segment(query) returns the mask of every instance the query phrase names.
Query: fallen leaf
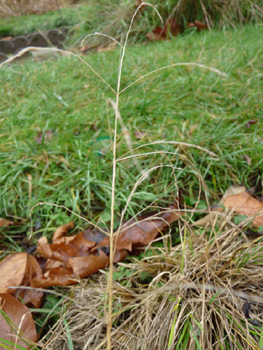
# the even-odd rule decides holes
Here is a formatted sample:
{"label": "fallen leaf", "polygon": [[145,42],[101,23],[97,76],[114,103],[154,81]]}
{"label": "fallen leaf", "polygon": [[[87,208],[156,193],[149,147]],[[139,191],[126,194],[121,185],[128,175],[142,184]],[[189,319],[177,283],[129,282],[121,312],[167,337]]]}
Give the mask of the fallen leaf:
{"label": "fallen leaf", "polygon": [[44,143],[48,142],[52,139],[53,133],[53,131],[51,130],[45,130],[44,132],[40,131],[37,132],[37,137],[36,137],[33,139],[37,142],[35,143],[42,144],[44,141]]}
{"label": "fallen leaf", "polygon": [[250,127],[250,126],[257,123],[257,120],[249,120],[246,125],[249,129]]}
{"label": "fallen leaf", "polygon": [[227,197],[223,204],[226,209],[228,210],[232,210],[236,213],[247,216],[247,217],[252,219],[253,217],[252,224],[255,228],[260,228],[258,227],[263,226],[263,203],[256,199],[246,192],[242,193],[233,195]]}
{"label": "fallen leaf", "polygon": [[11,226],[9,225],[14,225],[14,223],[12,221],[1,218],[0,219],[0,227]]}
{"label": "fallen leaf", "polygon": [[98,46],[97,51],[98,52],[104,52],[111,51],[115,50],[115,49],[117,45],[117,43],[116,42],[112,42],[106,46]]}
{"label": "fallen leaf", "polygon": [[209,29],[208,28],[207,24],[203,23],[199,21],[195,20],[194,22],[188,22],[187,27],[188,28],[195,28],[193,27],[197,28],[197,31],[205,30]]}
{"label": "fallen leaf", "polygon": [[158,26],[157,25],[153,31],[146,34],[146,37],[150,39],[148,40],[154,41],[165,40],[167,37],[167,30],[165,28]]}
{"label": "fallen leaf", "polygon": [[195,225],[201,226],[203,227],[207,225],[211,226],[215,224],[223,211],[223,210],[222,206],[226,198],[231,195],[236,194],[242,193],[246,191],[246,188],[243,186],[231,186],[231,187],[227,189],[220,201],[220,202],[213,205],[210,209],[211,210],[209,214],[208,214],[204,217],[200,219],[195,222]]}
{"label": "fallen leaf", "polygon": [[140,140],[145,139],[143,138],[147,135],[146,132],[140,131],[138,131],[138,130],[134,132],[134,134],[135,138]]}
{"label": "fallen leaf", "polygon": [[[109,248],[110,244],[109,237],[97,230],[87,230],[76,235],[72,236],[66,236],[69,229],[73,227],[73,223],[69,223],[62,226],[57,229],[53,236],[52,244],[49,244],[46,237],[41,237],[38,241],[37,252],[47,259],[46,263],[43,268],[43,275],[38,280],[34,278],[34,286],[43,287],[68,285],[77,282],[79,278],[86,277],[109,265]],[[177,220],[180,216],[178,200],[174,205],[155,214],[151,213],[139,217],[138,221],[134,219],[127,222],[123,226],[115,241],[116,246],[114,262],[121,261],[134,249],[145,246],[155,239],[161,233],[168,228],[170,224]]]}
{"label": "fallen leaf", "polygon": [[151,40],[159,41],[160,40],[165,40],[169,38],[169,35],[173,36],[177,36],[178,35],[182,32],[182,28],[181,27],[173,18],[169,18],[163,27],[157,26],[155,28],[152,32],[150,32],[145,36],[147,37]]}
{"label": "fallen leaf", "polygon": [[[0,284],[0,293],[6,293],[11,294],[18,298],[21,298],[27,305],[31,304],[37,308],[41,306],[43,296],[43,292],[34,289],[34,280],[42,278],[42,270],[36,260],[33,256],[26,253],[17,253],[9,256],[0,262],[0,273],[1,277]],[[32,287],[32,289],[21,289],[9,288],[10,286],[15,287],[19,287],[23,286]]]}
{"label": "fallen leaf", "polygon": [[53,235],[52,242],[55,243],[61,243],[59,242],[63,241],[65,235],[68,233],[69,229],[72,229],[74,226],[73,222],[72,222],[65,224],[61,226],[57,229]]}
{"label": "fallen leaf", "polygon": [[[175,202],[175,204],[164,211],[156,214],[150,214],[138,217],[137,220],[133,219],[124,224],[116,238],[114,240],[114,244],[118,252],[124,249],[130,251],[135,248],[148,245],[152,241],[161,233],[168,228],[170,224],[179,219],[180,215],[178,202]],[[108,247],[110,244],[110,237],[106,237],[93,249],[97,249],[101,247]]]}
{"label": "fallen leaf", "polygon": [[192,124],[189,130],[189,135],[192,136],[195,131],[199,129],[199,125],[195,124],[193,126]]}
{"label": "fallen leaf", "polygon": [[245,153],[244,157],[248,165],[251,165],[251,158],[247,155]]}
{"label": "fallen leaf", "polygon": [[[18,300],[12,296],[4,293],[0,293],[0,329],[1,349],[17,349],[20,345],[27,349],[31,348],[32,344],[38,340],[35,324],[31,313],[28,308],[24,305]],[[10,343],[7,342],[11,342],[15,345],[10,348]]]}
{"label": "fallen leaf", "polygon": [[80,52],[85,54],[90,51],[95,50],[97,50],[100,45],[90,45],[89,44],[82,46],[79,50]]}
{"label": "fallen leaf", "polygon": [[53,235],[53,243],[49,244],[46,237],[41,237],[38,241],[37,252],[47,259],[46,265],[43,268],[43,278],[40,278],[38,281],[34,280],[34,284],[40,287],[61,286],[76,283],[77,279],[85,277],[98,271],[98,270],[107,266],[109,259],[103,252],[96,251],[92,252],[91,249],[104,238],[104,235],[100,232],[96,230],[87,230],[76,235],[72,236],[65,236],[68,232],[68,230],[74,226],[72,222],[59,227]]}
{"label": "fallen leaf", "polygon": [[256,229],[263,225],[263,203],[246,192],[245,186],[234,186],[227,190],[222,198],[219,203],[215,205],[211,208],[211,212],[203,218],[195,222],[195,225],[201,226],[210,225],[214,224],[219,214],[226,210],[230,210],[237,214],[245,216],[252,219],[252,224]]}

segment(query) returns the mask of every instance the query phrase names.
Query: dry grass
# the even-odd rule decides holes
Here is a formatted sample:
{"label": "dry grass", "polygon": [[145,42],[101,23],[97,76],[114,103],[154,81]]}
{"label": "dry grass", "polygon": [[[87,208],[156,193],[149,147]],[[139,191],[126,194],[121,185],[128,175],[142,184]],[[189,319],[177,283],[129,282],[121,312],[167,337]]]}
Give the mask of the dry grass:
{"label": "dry grass", "polygon": [[210,0],[193,0],[189,6],[189,0],[178,0],[176,5],[173,9],[171,16],[176,18],[179,23],[181,19],[192,21],[196,19],[203,20],[210,28],[216,25],[220,27],[228,26],[234,26],[237,24],[244,24],[249,22],[262,21],[263,17],[263,13],[262,2],[259,0],[215,0],[211,2]]}
{"label": "dry grass", "polygon": [[[111,334],[112,348],[117,350],[124,349],[189,349],[259,349],[262,338],[260,334],[263,320],[263,277],[262,273],[263,255],[263,241],[261,237],[250,241],[238,226],[229,225],[225,222],[218,232],[213,228],[204,233],[185,222],[181,222],[180,229],[181,243],[169,249],[166,243],[163,248],[149,248],[142,260],[135,259],[127,265],[121,263],[115,272],[116,276],[112,286],[113,304],[113,328]],[[105,291],[107,287],[107,274],[97,275],[97,280],[89,280],[86,285],[76,287],[74,294],[74,302],[68,306],[64,318],[69,326],[67,330],[63,327],[63,321],[59,322],[44,348],[53,349],[68,349],[68,338],[71,337],[75,349],[106,349],[106,323],[104,311],[105,301]],[[246,319],[242,310],[246,301],[251,305],[250,319]]]}
{"label": "dry grass", "polygon": [[68,5],[68,4],[72,3],[72,0],[62,0],[64,1],[58,0],[0,0],[0,18],[16,16],[35,14],[41,14],[49,11],[53,11],[58,10],[60,6]]}

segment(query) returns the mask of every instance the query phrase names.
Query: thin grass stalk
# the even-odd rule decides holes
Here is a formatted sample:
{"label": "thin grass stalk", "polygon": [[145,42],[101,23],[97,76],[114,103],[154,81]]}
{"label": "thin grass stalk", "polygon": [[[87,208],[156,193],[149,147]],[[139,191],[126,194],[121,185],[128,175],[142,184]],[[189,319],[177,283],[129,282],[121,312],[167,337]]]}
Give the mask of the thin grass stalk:
{"label": "thin grass stalk", "polygon": [[[142,2],[137,8],[133,15],[126,35],[125,42],[123,46],[120,60],[118,77],[116,93],[115,114],[114,132],[113,153],[113,160],[112,183],[111,208],[110,234],[110,261],[108,281],[107,289],[108,297],[108,302],[107,329],[107,349],[110,350],[111,348],[111,341],[112,319],[112,286],[113,278],[114,246],[114,219],[115,215],[114,211],[115,197],[116,171],[117,157],[116,158],[117,135],[118,117],[119,105],[120,89],[122,73],[123,63],[124,59],[129,36],[134,20],[137,14],[141,7],[147,5],[155,9],[152,5],[145,2]],[[119,234],[120,226],[119,228],[116,234]],[[157,10],[155,10],[157,13],[158,14]]]}

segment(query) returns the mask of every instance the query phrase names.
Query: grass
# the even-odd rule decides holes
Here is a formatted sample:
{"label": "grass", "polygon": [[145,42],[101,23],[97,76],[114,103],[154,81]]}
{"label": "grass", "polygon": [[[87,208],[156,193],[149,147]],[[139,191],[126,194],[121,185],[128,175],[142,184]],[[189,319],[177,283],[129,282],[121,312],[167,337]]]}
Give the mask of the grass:
{"label": "grass", "polygon": [[[208,70],[192,66],[179,66],[158,72],[147,77],[143,83],[136,83],[120,95],[120,112],[131,137],[134,148],[141,146],[135,153],[144,153],[158,150],[159,154],[138,157],[139,168],[147,170],[155,166],[170,164],[177,168],[175,185],[173,170],[168,167],[157,167],[138,187],[128,208],[126,219],[156,200],[163,205],[173,200],[177,186],[183,190],[187,204],[192,206],[197,201],[199,185],[196,167],[204,179],[206,194],[212,203],[233,183],[242,183],[249,187],[255,187],[257,194],[262,192],[262,121],[262,35],[263,27],[258,25],[231,30],[196,33],[188,33],[171,41],[130,47],[129,51],[136,63],[135,67],[127,55],[124,62],[122,90],[138,77],[138,71],[143,74],[163,66],[180,62],[195,62],[214,67],[227,74],[225,78]],[[32,59],[4,67],[1,72],[0,119],[1,126],[0,217],[14,218],[21,226],[2,229],[2,244],[9,245],[12,250],[22,250],[25,234],[30,232],[29,211],[37,202],[51,202],[59,207],[45,205],[36,207],[32,214],[35,243],[38,234],[51,236],[55,227],[71,220],[75,221],[77,230],[85,228],[85,222],[58,206],[62,205],[95,222],[102,219],[107,225],[110,221],[112,157],[110,141],[113,137],[113,111],[107,99],[114,99],[112,91],[104,84],[75,57],[55,57],[48,59]],[[116,201],[115,205],[116,225],[130,193],[140,174],[135,163],[130,158],[117,163]],[[118,50],[83,56],[105,79],[115,90],[118,71],[119,55]],[[193,315],[184,324],[180,335],[187,346],[184,334],[200,334],[197,315]],[[122,129],[118,128],[117,157],[121,157],[129,151]],[[189,143],[214,152],[214,157],[194,147],[187,147],[182,143]],[[182,142],[178,145],[166,143],[146,145],[159,140]],[[135,138],[135,131],[147,133],[142,140]],[[44,136],[47,130],[52,130],[52,138],[46,142]],[[39,145],[35,139],[39,130],[44,135]],[[246,124],[251,119],[258,121],[248,128]],[[175,340],[170,332],[168,343],[172,344]],[[203,194],[200,205],[205,205]],[[176,299],[171,309],[179,304]],[[246,156],[252,159],[248,165]],[[174,313],[170,322],[174,324]],[[8,253],[3,249],[2,256]]]}
{"label": "grass", "polygon": [[[187,156],[199,170],[205,180],[209,197],[214,201],[233,183],[242,183],[248,187],[256,186],[261,191],[262,160],[260,151],[262,146],[261,136],[262,92],[261,58],[262,26],[248,26],[236,31],[214,32],[197,35],[187,35],[165,43],[153,43],[150,47],[138,46],[130,49],[141,74],[175,62],[199,62],[219,69],[227,74],[227,79],[197,67],[174,67],[149,76],[143,84],[137,83],[121,95],[120,112],[132,139],[133,147],[159,140],[188,142],[214,151],[217,157],[212,157],[197,149],[163,144],[141,148],[139,152],[158,150],[173,152],[164,157],[159,154],[138,158],[140,166],[145,170],[155,165],[169,161],[179,168],[177,175],[178,185],[187,196],[190,205],[195,202],[198,183],[195,173],[178,155],[178,151]],[[95,220],[101,217],[109,222],[111,189],[109,179],[111,168],[112,109],[107,104],[107,99],[114,97],[112,92],[75,58],[56,57],[38,63],[31,60],[2,69],[1,100],[1,216],[28,218],[29,209],[41,200],[67,206],[74,211]],[[168,201],[174,193],[174,186],[171,182],[171,172],[167,167],[154,171],[135,193],[128,211],[129,217],[157,198],[164,196]],[[131,160],[118,163],[117,175],[116,212],[120,213],[138,176],[138,171]],[[85,58],[111,85],[115,84],[119,54],[115,51],[91,55]],[[45,233],[73,217],[61,209],[46,206],[34,209],[34,220],[39,217]],[[122,88],[137,78],[137,67],[131,65],[127,55],[123,72]],[[43,134],[47,130],[53,130],[52,140],[38,144],[34,140],[39,129]],[[119,128],[118,157],[129,151]],[[143,140],[137,140],[133,134],[137,131],[147,132]],[[258,123],[246,128],[246,123],[253,118]],[[247,164],[245,156],[251,157],[251,165]]]}
{"label": "grass", "polygon": [[63,7],[58,11],[52,11],[39,15],[27,15],[16,17],[2,18],[0,24],[0,37],[5,36],[16,36],[40,31],[44,31],[49,30],[63,26],[64,27],[72,27],[78,24],[82,24],[85,29],[89,28],[88,27],[88,18],[90,18],[92,14],[92,6],[88,4],[83,3],[78,5]]}

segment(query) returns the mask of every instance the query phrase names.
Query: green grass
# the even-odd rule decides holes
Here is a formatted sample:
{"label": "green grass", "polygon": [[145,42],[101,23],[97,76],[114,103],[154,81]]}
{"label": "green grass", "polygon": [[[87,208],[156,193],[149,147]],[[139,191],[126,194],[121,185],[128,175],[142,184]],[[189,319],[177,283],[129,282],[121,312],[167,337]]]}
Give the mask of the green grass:
{"label": "green grass", "polygon": [[41,15],[31,15],[16,17],[5,18],[0,20],[0,37],[7,36],[16,36],[40,31],[44,31],[56,28],[62,27],[71,27],[77,24],[81,24],[86,28],[88,28],[88,24],[85,22],[89,23],[88,19],[92,16],[92,6],[88,4],[84,4],[67,7],[63,7],[58,11],[48,12]]}
{"label": "green grass", "polygon": [[[263,111],[262,90],[263,26],[247,26],[237,30],[217,31],[188,34],[170,41],[130,47],[129,51],[137,65],[133,65],[127,54],[124,63],[122,89],[137,78],[137,68],[143,74],[163,66],[178,62],[197,62],[219,69],[227,74],[226,79],[210,71],[195,67],[174,67],[154,74],[125,91],[120,98],[120,111],[125,124],[129,131],[134,147],[159,140],[187,142],[207,149],[215,153],[215,158],[200,150],[164,144],[144,147],[137,151],[141,153],[157,150],[161,153],[137,158],[141,168],[145,170],[157,165],[171,164],[179,168],[176,173],[178,187],[182,189],[187,201],[191,205],[196,202],[199,185],[196,170],[179,157],[179,153],[186,156],[199,170],[205,181],[209,198],[213,202],[232,184],[242,183],[248,187],[256,187],[257,193],[262,190],[262,119]],[[38,61],[31,59],[1,69],[0,122],[1,127],[0,144],[0,217],[15,217],[17,221],[24,220],[20,228],[5,229],[6,236],[19,232],[29,232],[29,213],[31,208],[40,201],[63,205],[91,220],[96,221],[101,217],[109,223],[110,213],[112,157],[110,142],[113,132],[113,111],[107,104],[107,98],[114,99],[114,94],[82,63],[75,57],[54,57],[46,60]],[[126,217],[133,215],[161,196],[160,205],[172,201],[176,192],[173,171],[166,167],[154,170],[150,175],[137,189],[129,206]],[[41,227],[37,229],[41,234],[52,234],[55,227],[73,219],[79,229],[87,226],[84,222],[63,209],[45,205],[35,208],[32,214],[34,225],[38,221]],[[116,205],[117,221],[132,189],[140,174],[133,161],[130,159],[117,164]],[[116,89],[119,55],[117,51],[94,54],[83,57]],[[36,144],[37,129],[43,131],[52,129],[53,133],[52,140]],[[129,150],[119,127],[118,149],[117,153],[119,158]],[[136,140],[134,131],[143,131],[147,133],[143,140]],[[254,118],[257,122],[248,129],[245,123]],[[245,156],[251,157],[251,165],[247,164]],[[191,133],[191,128],[198,124],[198,129]],[[162,151],[174,153],[164,155]]]}

